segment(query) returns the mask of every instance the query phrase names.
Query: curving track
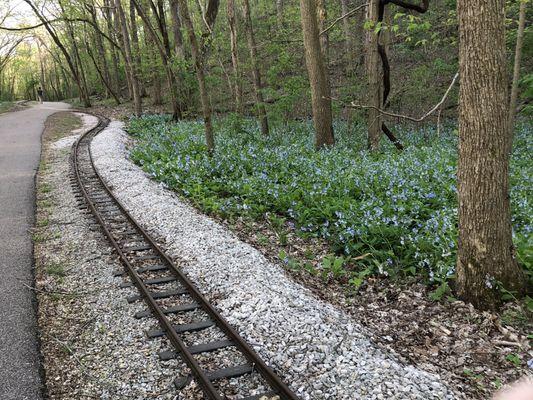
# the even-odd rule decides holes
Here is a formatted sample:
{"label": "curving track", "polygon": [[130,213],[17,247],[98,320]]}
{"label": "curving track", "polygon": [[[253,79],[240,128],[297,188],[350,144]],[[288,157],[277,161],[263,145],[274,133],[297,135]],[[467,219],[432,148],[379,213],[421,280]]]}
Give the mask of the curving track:
{"label": "curving track", "polygon": [[[71,182],[77,191],[77,197],[82,203],[81,207],[89,209],[119,256],[125,270],[117,274],[128,274],[132,283],[126,283],[122,286],[136,285],[139,295],[128,298],[128,302],[143,301],[148,305],[148,310],[136,314],[136,318],[155,317],[159,324],[159,328],[147,332],[148,338],[167,336],[174,349],[159,354],[162,360],[180,356],[189,367],[190,374],[175,379],[176,388],[182,389],[194,379],[208,399],[219,400],[229,398],[247,400],[271,399],[296,400],[296,396],[225,320],[163,251],[144,229],[140,227],[114,196],[93,165],[90,147],[91,140],[109,124],[107,119],[98,116],[99,124],[85,134],[74,144],[72,154],[73,174]],[[202,357],[208,354],[212,357],[225,357],[225,350],[237,351],[244,362],[236,365],[211,368],[204,366]],[[249,381],[242,393],[225,393],[224,382],[237,376]],[[217,340],[206,340],[202,333],[208,330],[218,331]],[[250,387],[255,394],[260,388],[262,393],[250,395]],[[224,360],[214,364],[225,365]]]}

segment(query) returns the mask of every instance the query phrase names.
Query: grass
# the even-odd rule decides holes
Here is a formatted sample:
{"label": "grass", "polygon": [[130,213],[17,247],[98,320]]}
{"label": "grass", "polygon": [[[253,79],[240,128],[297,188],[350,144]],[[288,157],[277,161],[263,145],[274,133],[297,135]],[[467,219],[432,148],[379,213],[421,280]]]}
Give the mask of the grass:
{"label": "grass", "polygon": [[14,103],[10,101],[3,101],[5,102],[0,101],[0,114],[7,112],[8,112],[14,107]]}
{"label": "grass", "polygon": [[64,277],[66,274],[66,272],[63,264],[59,263],[52,263],[46,266],[46,273],[49,275],[54,276],[60,278]]}
{"label": "grass", "polygon": [[[309,122],[297,122],[275,128],[269,138],[262,137],[255,123],[232,116],[217,123],[217,151],[213,157],[208,157],[204,143],[203,126],[199,121],[172,123],[163,117],[146,116],[129,121],[128,130],[137,140],[131,153],[132,159],[154,178],[188,198],[203,211],[229,219],[267,220],[282,244],[287,241],[287,228],[303,238],[321,238],[329,243],[334,258],[323,262],[321,267],[357,286],[370,274],[397,276],[416,276],[440,286],[436,296],[443,296],[447,291],[447,280],[454,276],[457,242],[457,195],[456,191],[457,131],[451,124],[438,137],[432,126],[416,129],[400,128],[397,133],[408,149],[400,153],[384,140],[384,151],[380,154],[370,154],[365,149],[365,129],[361,126],[351,130],[343,123],[336,123],[335,129],[338,143],[333,149],[316,153],[313,148],[312,127]],[[532,267],[531,237],[533,212],[531,202],[533,168],[529,159],[533,140],[530,126],[523,125],[516,134],[511,173],[514,239],[521,264],[530,274]],[[356,260],[357,269],[346,268]]]}
{"label": "grass", "polygon": [[49,117],[46,122],[47,136],[47,140],[54,141],[58,140],[62,138],[70,135],[73,130],[78,129],[82,127],[82,121],[80,117],[70,112],[59,112]]}

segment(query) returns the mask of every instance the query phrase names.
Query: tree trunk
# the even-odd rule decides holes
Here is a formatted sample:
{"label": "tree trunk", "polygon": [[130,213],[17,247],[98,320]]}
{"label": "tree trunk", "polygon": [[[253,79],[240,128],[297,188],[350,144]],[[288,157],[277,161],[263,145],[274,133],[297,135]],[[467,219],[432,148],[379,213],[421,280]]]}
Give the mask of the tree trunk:
{"label": "tree trunk", "polygon": [[174,42],[175,52],[179,60],[185,60],[185,52],[184,47],[183,36],[181,30],[181,22],[179,16],[179,9],[177,0],[170,0],[170,7],[172,23],[172,29],[174,38]]}
{"label": "tree trunk", "polygon": [[159,66],[157,60],[157,54],[156,45],[153,38],[151,34],[148,33],[150,28],[148,27],[146,23],[143,18],[144,38],[147,51],[147,56],[148,64],[147,66],[150,78],[151,86],[151,94],[153,105],[161,105],[162,103],[161,80],[159,70]]}
{"label": "tree trunk", "polygon": [[132,53],[134,65],[137,72],[137,76],[141,98],[146,95],[145,87],[144,83],[141,78],[142,65],[141,52],[140,53],[139,39],[137,23],[137,18],[133,1],[130,0],[129,7],[130,24],[132,44]]}
{"label": "tree trunk", "polygon": [[517,33],[517,37],[514,61],[514,67],[509,112],[509,122],[511,133],[511,135],[514,130],[515,119],[517,103],[519,83],[520,73],[520,67],[522,54],[522,50],[525,26],[526,14],[526,0],[519,0],[520,2],[519,21]]}
{"label": "tree trunk", "polygon": [[367,113],[368,137],[368,148],[372,151],[376,152],[380,150],[381,128],[381,118],[378,109],[381,109],[381,95],[380,91],[381,87],[378,46],[378,35],[373,31],[378,21],[379,7],[379,0],[371,0],[367,9],[367,19],[372,23],[371,27],[366,34],[366,55],[365,60],[368,83],[367,92],[367,105],[375,108],[370,108]]}
{"label": "tree trunk", "polygon": [[202,54],[201,54],[193,24],[189,14],[187,3],[187,0],[178,0],[178,3],[182,21],[184,24],[188,34],[199,87],[201,101],[205,127],[205,131],[206,143],[209,154],[213,154],[215,147],[215,143],[212,122],[212,112],[205,79],[205,75]]}
{"label": "tree trunk", "polygon": [[[352,72],[354,64],[353,61],[354,56],[356,56],[355,52],[354,39],[354,32],[350,23],[350,18],[343,18],[342,23],[344,35],[345,39],[344,44],[345,57],[347,65],[347,70]],[[340,0],[341,10],[341,15],[346,15],[350,11],[349,4],[349,0]]]}
{"label": "tree trunk", "polygon": [[242,102],[242,81],[240,75],[238,52],[238,46],[236,22],[235,7],[235,0],[227,0],[227,14],[230,32],[231,52],[233,71],[233,83],[232,83],[235,99],[235,111],[241,115],[243,111]]}
{"label": "tree trunk", "polygon": [[262,90],[261,76],[257,60],[257,50],[254,33],[251,16],[251,12],[249,4],[249,0],[243,0],[243,7],[248,45],[250,53],[250,58],[252,66],[252,70],[254,90],[257,111],[258,111],[262,134],[266,136],[269,134],[269,126]]}
{"label": "tree trunk", "polygon": [[115,0],[115,6],[121,28],[125,59],[126,68],[131,78],[131,82],[134,105],[134,109],[135,115],[140,116],[142,113],[142,103],[140,89],[138,79],[138,72],[135,66],[132,53],[127,25],[126,17],[120,0]]}
{"label": "tree trunk", "polygon": [[[318,31],[321,32],[326,29],[327,15],[327,11],[326,7],[325,0],[316,0],[317,10]],[[327,32],[319,35],[320,42],[322,53],[322,55],[327,72],[328,68],[329,56],[329,35]]]}
{"label": "tree trunk", "polygon": [[[115,47],[111,45],[111,61],[113,81],[113,86],[116,93],[120,96],[121,92],[120,87],[120,77],[118,63],[119,65],[119,59],[117,51]],[[116,37],[113,27],[113,12],[110,6],[110,0],[104,0],[104,13],[106,21],[107,29],[107,34],[113,39],[117,38]]]}
{"label": "tree trunk", "polygon": [[[165,13],[163,0],[157,0],[157,8],[152,9],[154,15],[158,23],[159,29],[163,40],[163,44],[166,51],[167,58],[171,58],[171,49],[167,26]],[[153,0],[150,0],[149,3],[153,6]]]}
{"label": "tree trunk", "polygon": [[[102,37],[96,30],[93,34],[101,67],[102,80],[103,80],[107,89],[106,92],[106,96],[108,97],[112,95],[116,98],[116,92],[112,93],[112,88],[107,88],[110,86],[110,75],[106,56],[105,49],[103,42]],[[95,27],[99,30],[99,25],[95,6],[94,2],[87,5],[91,16],[91,19]]]}
{"label": "tree trunk", "polygon": [[329,96],[330,90],[328,84],[321,46],[319,38],[319,32],[317,18],[317,8],[315,0],[300,0],[301,19],[307,67],[311,89],[312,99],[313,118],[315,127],[315,147],[318,149],[328,146],[334,146],[334,139],[332,121],[332,116],[331,99]]}
{"label": "tree trunk", "polygon": [[463,300],[471,302],[478,308],[494,308],[501,296],[496,287],[500,284],[508,290],[520,292],[524,289],[525,282],[524,275],[515,258],[512,236],[509,191],[509,150],[512,137],[509,128],[506,61],[504,0],[458,0],[457,11],[459,22],[459,58],[461,82],[460,89],[458,184],[459,212],[459,236],[457,262],[457,293]]}
{"label": "tree trunk", "polygon": [[[67,22],[66,24],[68,36],[71,42],[72,51],[74,62],[74,66],[77,72],[76,77],[77,84],[80,90],[79,96],[81,101],[85,107],[91,107],[90,99],[88,89],[85,73],[84,66],[81,60],[77,43],[77,40],[74,34],[74,30],[71,23]],[[65,15],[65,12],[63,8],[60,3],[63,15]]]}

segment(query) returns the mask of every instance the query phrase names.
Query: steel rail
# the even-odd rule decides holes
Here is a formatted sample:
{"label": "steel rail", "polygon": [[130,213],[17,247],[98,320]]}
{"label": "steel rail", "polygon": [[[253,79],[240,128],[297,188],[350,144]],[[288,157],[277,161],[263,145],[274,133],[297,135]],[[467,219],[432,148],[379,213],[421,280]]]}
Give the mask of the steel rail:
{"label": "steel rail", "polygon": [[78,155],[80,144],[89,138],[88,148],[90,163],[98,182],[129,222],[142,236],[194,299],[216,324],[228,337],[251,364],[261,375],[282,400],[298,400],[298,398],[266,364],[239,334],[229,324],[199,291],[196,287],[172,261],[152,238],[147,231],[138,224],[121,202],[117,199],[96,168],[94,162],[90,145],[90,140],[104,129],[110,123],[106,118],[92,114],[99,119],[98,125],[81,136],[75,143],[73,149],[73,164],[77,182],[88,205],[106,235],[117,252],[129,275],[169,339],[189,368],[206,395],[213,400],[222,400],[222,398],[207,375],[197,362],[151,294],[149,290],[107,227],[96,206],[84,186],[79,168]]}

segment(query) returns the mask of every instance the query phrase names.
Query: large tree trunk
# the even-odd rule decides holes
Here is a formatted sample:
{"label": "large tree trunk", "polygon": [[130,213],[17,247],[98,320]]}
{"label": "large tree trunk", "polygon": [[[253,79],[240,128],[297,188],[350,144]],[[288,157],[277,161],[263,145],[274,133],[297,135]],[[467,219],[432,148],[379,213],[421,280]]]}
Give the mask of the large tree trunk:
{"label": "large tree trunk", "polygon": [[230,33],[231,51],[231,55],[233,70],[233,80],[232,84],[235,98],[235,111],[241,115],[243,111],[242,104],[242,82],[240,74],[238,51],[237,29],[236,25],[235,2],[234,0],[227,0],[227,14]]}
{"label": "large tree trunk", "polygon": [[206,84],[202,53],[201,53],[193,24],[189,14],[187,0],[178,0],[179,9],[181,14],[182,21],[186,29],[188,34],[199,87],[202,108],[204,120],[206,143],[209,154],[213,153],[215,149],[215,143],[212,122],[212,112]]}
{"label": "large tree trunk", "polygon": [[367,30],[366,37],[366,55],[365,59],[367,79],[367,105],[370,107],[367,113],[368,139],[368,148],[372,151],[379,151],[381,135],[381,117],[379,111],[381,104],[381,97],[380,88],[381,90],[378,45],[378,35],[373,31],[378,21],[379,11],[379,0],[371,0],[367,9],[367,18],[372,24],[372,28]]}
{"label": "large tree trunk", "polygon": [[126,68],[131,78],[131,82],[134,105],[134,111],[137,116],[142,115],[142,104],[139,81],[138,80],[138,75],[132,53],[126,18],[121,2],[121,0],[115,0],[115,5],[120,24],[122,36],[122,40],[124,49],[125,61]]}
{"label": "large tree trunk", "polygon": [[334,146],[334,139],[332,121],[332,113],[330,93],[319,36],[319,32],[317,18],[317,8],[315,0],[300,0],[301,19],[302,25],[307,68],[311,87],[312,101],[313,117],[315,128],[315,147],[318,149],[328,146]]}
{"label": "large tree trunk", "polygon": [[459,0],[457,6],[460,39],[459,52],[461,84],[460,89],[459,154],[458,167],[459,233],[457,264],[457,293],[463,300],[471,302],[478,308],[493,308],[501,297],[496,287],[501,284],[508,290],[521,292],[525,284],[524,276],[516,261],[512,238],[509,190],[509,149],[512,138],[508,121],[508,96],[506,62],[504,0]]}
{"label": "large tree trunk", "polygon": [[257,49],[252,22],[249,0],[243,0],[243,7],[248,45],[250,53],[250,59],[252,66],[252,70],[254,90],[255,99],[261,127],[262,134],[266,136],[269,134],[269,127],[262,89],[261,76],[257,60]]}
{"label": "large tree trunk", "polygon": [[517,33],[517,37],[514,61],[514,67],[509,112],[509,123],[511,132],[515,131],[514,130],[515,119],[517,103],[520,73],[520,67],[522,54],[522,50],[525,26],[526,14],[526,0],[521,0],[520,4],[519,21]]}

